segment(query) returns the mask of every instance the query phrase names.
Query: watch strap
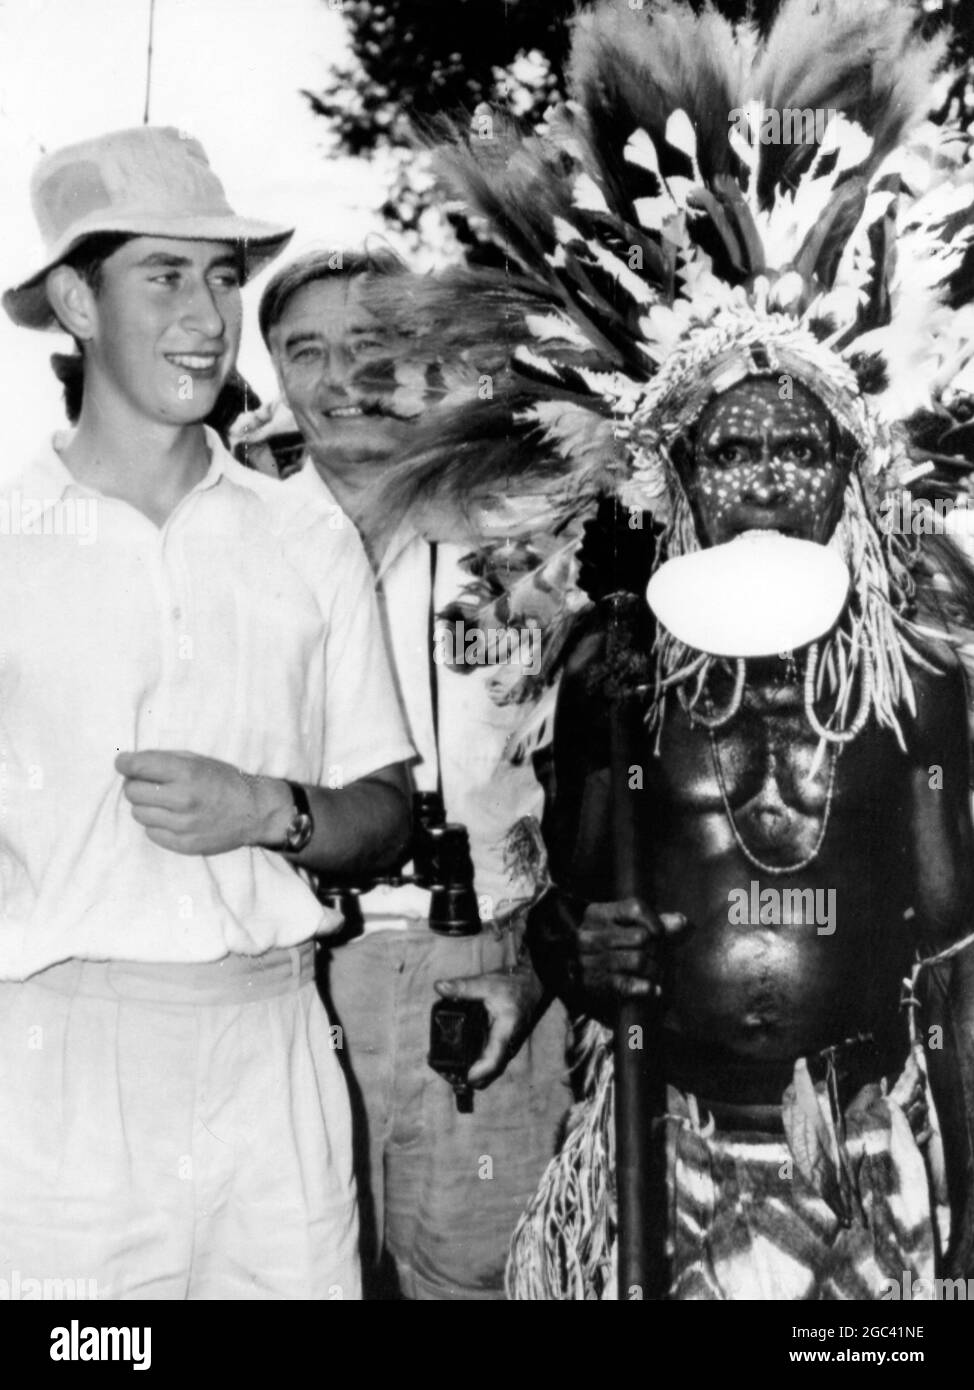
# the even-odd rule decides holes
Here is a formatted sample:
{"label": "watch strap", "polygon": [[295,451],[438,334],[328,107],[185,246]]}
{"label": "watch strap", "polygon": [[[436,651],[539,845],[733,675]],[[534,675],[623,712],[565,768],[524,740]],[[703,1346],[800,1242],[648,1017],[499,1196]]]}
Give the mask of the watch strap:
{"label": "watch strap", "polygon": [[[270,844],[264,844],[262,847],[280,853],[296,853],[305,847],[313,833],[313,818],[307,792],[302,784],[285,779],[285,784],[288,788],[292,799],[293,811],[285,835],[281,841]],[[310,831],[300,838],[300,844],[297,837],[298,823],[302,819],[306,826],[311,826]]]}
{"label": "watch strap", "polygon": [[291,793],[295,809],[297,813],[312,819],[312,814],[309,800],[305,787],[298,782],[287,781],[286,783]]}

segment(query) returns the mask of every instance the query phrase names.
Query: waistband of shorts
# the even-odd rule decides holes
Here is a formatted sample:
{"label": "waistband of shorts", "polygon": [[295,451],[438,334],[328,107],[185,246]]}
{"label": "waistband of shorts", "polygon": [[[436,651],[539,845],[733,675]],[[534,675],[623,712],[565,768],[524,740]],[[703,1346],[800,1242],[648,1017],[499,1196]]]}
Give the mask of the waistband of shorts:
{"label": "waistband of shorts", "polygon": [[71,958],[30,977],[26,983],[64,994],[113,1000],[126,999],[195,1006],[225,1003],[241,1003],[295,992],[315,979],[315,944],[311,940],[295,947],[273,949],[258,955],[231,954],[213,962],[185,963],[145,963],[119,960],[99,961]]}
{"label": "waistband of shorts", "polygon": [[[783,1094],[793,1079],[794,1061],[759,1062],[709,1057],[698,1049],[684,1045],[670,1036],[666,1041],[669,1082],[685,1093],[693,1094],[701,1108],[711,1112],[719,1128],[783,1132],[781,1104]],[[838,1102],[843,1109],[863,1087],[900,1074],[906,1059],[908,1046],[880,1048],[869,1035],[837,1043],[805,1058],[813,1082],[825,1080],[831,1066]]]}
{"label": "waistband of shorts", "polygon": [[409,943],[411,947],[422,947],[438,942],[475,942],[487,939],[499,940],[505,932],[492,921],[482,921],[476,932],[463,935],[451,935],[437,932],[431,929],[426,919],[390,915],[387,919],[377,915],[370,915],[368,922],[351,914],[345,917],[344,925],[338,931],[321,938],[322,944],[330,948],[354,946],[374,940]]}

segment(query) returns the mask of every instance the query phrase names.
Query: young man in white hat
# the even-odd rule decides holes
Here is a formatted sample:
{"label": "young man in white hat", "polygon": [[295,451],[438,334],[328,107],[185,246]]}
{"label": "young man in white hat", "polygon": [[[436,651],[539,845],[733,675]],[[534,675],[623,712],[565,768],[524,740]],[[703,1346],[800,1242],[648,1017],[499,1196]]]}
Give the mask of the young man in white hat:
{"label": "young man in white hat", "polygon": [[369,567],[352,528],[330,529],[328,513],[238,465],[203,425],[234,363],[240,334],[240,284],[286,244],[290,231],[236,216],[198,143],[169,128],[115,132],[45,157],[33,178],[33,205],[47,246],[42,268],[2,298],[15,323],[70,332],[84,357],[83,402],[76,430],[54,438],[0,500],[10,524],[0,550],[0,583],[8,599],[0,675],[4,772],[0,823],[0,1276],[96,1280],[99,1298],[358,1298],[359,1275],[347,1097],[328,1020],[313,987],[314,937],[340,924],[312,895],[302,869],[334,875],[379,871],[395,862],[409,831],[401,762],[410,756],[376,624]]}

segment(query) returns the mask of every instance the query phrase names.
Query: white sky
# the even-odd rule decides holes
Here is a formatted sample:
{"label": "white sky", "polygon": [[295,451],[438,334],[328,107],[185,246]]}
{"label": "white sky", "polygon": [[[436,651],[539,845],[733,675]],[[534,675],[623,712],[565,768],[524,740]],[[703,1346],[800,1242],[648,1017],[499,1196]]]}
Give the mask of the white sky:
{"label": "white sky", "polygon": [[[156,0],[151,122],[182,127],[200,139],[236,210],[298,228],[286,256],[314,246],[354,245],[382,226],[375,210],[382,198],[381,181],[368,165],[331,155],[327,124],[312,114],[299,89],[319,90],[346,43],[344,22],[331,0]],[[144,107],[149,0],[0,0],[0,168],[4,185],[0,208],[0,289],[17,282],[43,263],[28,201],[28,178],[43,146],[49,150],[115,128],[141,124]],[[0,476],[17,473],[46,434],[63,424],[60,391],[47,362],[49,352],[71,346],[65,337],[15,328],[0,310],[0,361],[5,445],[0,461]],[[271,393],[273,378],[256,327],[256,305],[265,276],[244,290],[246,313],[241,368],[263,398]]]}

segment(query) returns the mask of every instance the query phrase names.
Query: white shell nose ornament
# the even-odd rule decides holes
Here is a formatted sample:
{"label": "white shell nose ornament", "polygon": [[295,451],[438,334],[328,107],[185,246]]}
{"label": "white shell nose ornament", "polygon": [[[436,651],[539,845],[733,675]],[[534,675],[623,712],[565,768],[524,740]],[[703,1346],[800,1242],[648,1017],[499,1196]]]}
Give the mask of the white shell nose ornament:
{"label": "white shell nose ornament", "polygon": [[834,549],[817,543],[784,536],[778,532],[755,530],[713,547],[670,559],[651,577],[646,601],[661,624],[684,645],[713,656],[740,658],[770,656],[800,649],[832,629],[847,602],[850,580],[848,568]]}

